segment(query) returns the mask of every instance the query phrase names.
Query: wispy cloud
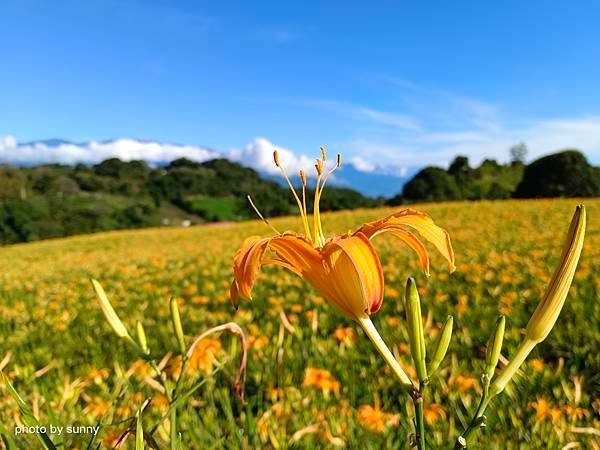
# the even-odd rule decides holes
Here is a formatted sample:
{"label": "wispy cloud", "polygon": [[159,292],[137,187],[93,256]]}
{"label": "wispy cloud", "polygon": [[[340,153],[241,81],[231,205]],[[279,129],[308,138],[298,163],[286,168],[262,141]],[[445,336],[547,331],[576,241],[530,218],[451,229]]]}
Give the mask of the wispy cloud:
{"label": "wispy cloud", "polygon": [[301,102],[304,105],[310,107],[328,111],[359,121],[366,121],[409,131],[421,131],[421,126],[418,120],[413,116],[392,112],[379,110],[369,107],[331,100],[306,100]]}
{"label": "wispy cloud", "polygon": [[502,161],[508,161],[510,147],[519,142],[525,142],[529,150],[528,159],[533,160],[543,155],[567,148],[575,148],[584,152],[591,161],[597,164],[600,162],[600,116],[590,116],[588,117],[542,120],[536,121],[526,126],[516,127],[507,127],[495,122],[493,127],[474,128],[457,131],[425,131],[390,142],[365,139],[358,139],[347,142],[347,147],[354,152],[368,155],[372,158],[376,158],[383,163],[412,166],[434,165],[447,166],[456,155],[464,155],[469,157],[473,164],[479,164],[483,159],[492,158]]}

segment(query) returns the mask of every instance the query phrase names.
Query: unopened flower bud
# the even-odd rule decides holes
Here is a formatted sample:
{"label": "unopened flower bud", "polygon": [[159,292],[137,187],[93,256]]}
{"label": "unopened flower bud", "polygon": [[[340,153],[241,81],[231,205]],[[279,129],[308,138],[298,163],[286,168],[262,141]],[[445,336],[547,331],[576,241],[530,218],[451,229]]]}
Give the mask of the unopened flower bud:
{"label": "unopened flower bud", "polygon": [[584,240],[586,221],[586,213],[584,205],[578,205],[570,225],[565,245],[558,266],[553,275],[542,299],[528,323],[526,331],[526,338],[539,343],[545,339],[554,325],[560,313],[571,285],[582,249]]}
{"label": "unopened flower bud", "polygon": [[572,281],[583,245],[586,225],[586,213],[584,205],[578,205],[571,222],[559,264],[552,277],[543,298],[531,318],[527,326],[525,338],[515,355],[509,363],[500,373],[490,387],[490,396],[494,396],[502,392],[536,344],[544,340],[554,325],[563,306]]}
{"label": "unopened flower bud", "polygon": [[450,342],[452,333],[453,323],[453,316],[448,316],[442,328],[439,333],[434,349],[433,356],[430,362],[428,372],[432,374],[436,371],[443,360],[447,352]]}
{"label": "unopened flower bud", "polygon": [[490,381],[493,376],[497,365],[502,346],[505,328],[505,316],[499,316],[496,322],[494,331],[490,337],[487,345],[485,365],[485,373]]}
{"label": "unopened flower bud", "polygon": [[119,337],[124,338],[129,336],[127,331],[124,325],[117,315],[108,299],[104,290],[98,281],[92,279],[91,281],[94,289],[99,300],[102,311],[109,324],[115,332]]}
{"label": "unopened flower bud", "polygon": [[426,356],[426,351],[424,339],[424,335],[419,295],[417,289],[416,284],[413,278],[409,278],[406,283],[405,298],[405,306],[409,335],[409,344],[411,353],[415,366],[416,372],[420,382],[427,382],[427,373],[425,360]]}
{"label": "unopened flower bud", "polygon": [[139,321],[137,321],[136,326],[136,330],[138,339],[138,343],[139,343],[142,350],[145,354],[149,354],[149,349],[147,345],[147,341],[145,332],[142,323]]}
{"label": "unopened flower bud", "polygon": [[172,319],[173,329],[179,345],[181,354],[185,354],[186,350],[181,322],[176,298],[170,298],[170,310]]}

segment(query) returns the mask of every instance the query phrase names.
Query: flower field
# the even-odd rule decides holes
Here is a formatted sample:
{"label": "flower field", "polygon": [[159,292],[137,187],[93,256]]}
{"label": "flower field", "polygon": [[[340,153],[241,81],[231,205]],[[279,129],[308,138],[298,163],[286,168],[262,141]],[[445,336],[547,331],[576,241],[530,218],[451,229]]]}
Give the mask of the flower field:
{"label": "flower field", "polygon": [[[182,370],[181,360],[174,356],[178,346],[171,327],[169,297],[177,298],[187,344],[208,328],[233,320],[245,331],[248,349],[244,402],[232,391],[241,355],[240,340],[228,334],[212,335],[198,344],[186,368],[185,385],[205,381],[182,408],[177,424],[186,448],[347,448],[358,449],[409,448],[414,411],[411,400],[403,394],[392,373],[354,322],[343,316],[296,276],[278,267],[267,267],[253,291],[253,302],[242,301],[236,313],[229,299],[233,256],[247,236],[272,234],[261,221],[180,228],[111,232],[0,248],[0,366],[42,424],[79,427],[101,426],[95,439],[87,432],[52,437],[66,449],[112,448],[133,422],[136,412],[147,399],[152,399],[144,414],[144,424],[162,449],[167,447],[170,421],[161,419],[169,405],[151,367],[114,333],[102,314],[89,278],[99,279],[121,320],[132,333],[138,320],[144,325],[151,353],[157,355],[168,377],[176,378]],[[445,318],[454,315],[454,331],[449,351],[426,391],[424,412],[429,448],[450,448],[469,420],[480,397],[485,346],[498,314],[506,315],[506,331],[500,366],[504,365],[519,344],[530,315],[534,311],[558,260],[571,215],[578,201],[570,199],[415,205],[450,233],[456,257],[456,271],[450,275],[444,258],[431,251],[431,277],[424,277],[414,253],[393,236],[379,236],[374,242],[385,271],[385,302],[372,319],[410,377],[414,379],[402,296],[407,276],[415,277],[421,295],[426,345],[430,349]],[[476,435],[475,448],[567,448],[600,449],[600,225],[600,199],[587,199],[588,226],[583,252],[565,307],[549,337],[535,348],[517,376],[487,410],[487,427]],[[40,446],[33,433],[15,436],[15,426],[23,424],[17,405],[5,387],[0,385],[0,431],[11,438],[19,449]],[[325,236],[346,231],[393,212],[392,208],[321,214]],[[270,221],[278,229],[300,230],[303,224],[297,216]],[[133,434],[123,441],[120,448],[135,448]]]}

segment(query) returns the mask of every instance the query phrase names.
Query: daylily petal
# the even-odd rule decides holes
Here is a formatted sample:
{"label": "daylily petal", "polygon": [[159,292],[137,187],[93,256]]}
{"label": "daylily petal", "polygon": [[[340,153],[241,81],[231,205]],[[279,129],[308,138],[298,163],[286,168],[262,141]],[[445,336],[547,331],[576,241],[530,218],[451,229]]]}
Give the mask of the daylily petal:
{"label": "daylily petal", "polygon": [[[275,252],[279,258],[275,260],[269,260],[264,263],[273,263],[287,268],[297,274],[307,282],[329,301],[334,301],[339,298],[334,290],[335,286],[331,281],[328,269],[325,264],[322,253],[313,247],[311,243],[304,238],[300,236],[289,233],[273,238],[268,247]],[[343,310],[346,315],[348,311]]]}
{"label": "daylily petal", "polygon": [[413,250],[417,253],[421,266],[425,274],[429,275],[429,256],[428,252],[426,248],[420,239],[413,233],[403,228],[399,227],[392,227],[390,226],[384,231],[389,232],[400,239]]}
{"label": "daylily petal", "polygon": [[[433,244],[436,248],[449,263],[451,272],[455,271],[454,258],[454,254],[450,240],[449,234],[442,228],[436,225],[432,219],[425,213],[409,208],[395,213],[380,220],[367,223],[360,227],[355,233],[364,233],[368,238],[372,238],[377,234],[388,231],[393,232],[398,236],[397,231],[404,228],[409,227],[418,231],[421,236]],[[424,271],[428,273],[428,268],[421,252],[417,250],[418,247],[414,241],[406,242],[411,238],[404,234],[404,241],[416,251],[419,255]]]}
{"label": "daylily petal", "polygon": [[231,284],[230,289],[230,297],[232,304],[236,310],[237,310],[239,303],[239,293],[237,285],[237,281],[234,279]]}
{"label": "daylily petal", "polygon": [[298,273],[302,276],[314,270],[316,266],[322,266],[321,258],[318,251],[304,237],[290,233],[273,237],[269,244],[269,248],[277,254],[279,260],[295,268],[296,273]]}
{"label": "daylily petal", "polygon": [[254,236],[247,238],[234,258],[234,274],[235,292],[231,293],[238,294],[247,299],[251,299],[251,291],[260,271],[263,256],[271,238],[262,238]]}
{"label": "daylily petal", "polygon": [[323,249],[325,260],[329,266],[328,281],[335,292],[335,298],[329,299],[352,318],[356,318],[365,313],[370,314],[378,311],[382,303],[384,282],[382,268],[375,249],[367,237],[361,233],[351,236],[343,237],[330,241]]}
{"label": "daylily petal", "polygon": [[284,261],[276,258],[273,258],[269,259],[264,259],[262,263],[263,266],[268,265],[275,265],[286,268],[287,269],[299,276],[302,277],[302,275],[295,267]]}

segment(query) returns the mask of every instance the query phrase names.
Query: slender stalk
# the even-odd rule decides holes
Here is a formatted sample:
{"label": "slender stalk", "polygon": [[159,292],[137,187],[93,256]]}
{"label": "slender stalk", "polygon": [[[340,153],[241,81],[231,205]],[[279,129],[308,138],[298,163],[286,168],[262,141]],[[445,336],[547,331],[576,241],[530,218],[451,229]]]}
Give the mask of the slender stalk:
{"label": "slender stalk", "polygon": [[373,323],[367,315],[357,318],[357,321],[383,358],[398,378],[404,390],[408,393],[412,395],[414,387],[411,381],[397,361],[379,334]]}
{"label": "slender stalk", "polygon": [[518,349],[516,354],[495,379],[491,386],[488,379],[484,386],[484,390],[481,400],[475,413],[471,421],[466,429],[458,438],[455,445],[455,449],[463,449],[467,447],[468,439],[472,434],[483,422],[483,415],[491,399],[502,392],[504,388],[533,349],[537,343],[530,340],[526,339]]}
{"label": "slender stalk", "polygon": [[172,400],[171,392],[170,392],[168,384],[166,383],[166,379],[164,373],[158,366],[155,361],[156,360],[151,359],[149,362],[152,368],[156,371],[158,376],[165,391],[165,394],[170,403],[171,399]]}
{"label": "slender stalk", "polygon": [[177,426],[177,408],[175,407],[171,409],[170,418],[170,446],[171,450],[178,450],[178,445]]}
{"label": "slender stalk", "polygon": [[538,343],[529,339],[525,339],[518,349],[516,353],[507,366],[505,366],[498,376],[494,380],[494,381],[490,387],[490,393],[492,397],[502,392],[507,384],[513,377],[535,346]]}
{"label": "slender stalk", "polygon": [[177,433],[177,417],[178,409],[177,404],[173,403],[178,399],[179,388],[181,387],[185,372],[186,371],[188,358],[186,353],[182,353],[182,362],[181,371],[177,379],[175,386],[173,390],[172,397],[173,402],[171,403],[172,407],[170,414],[170,438],[171,450],[177,450],[179,447],[179,441]]}
{"label": "slender stalk", "polygon": [[482,424],[483,420],[483,414],[488,404],[491,399],[489,392],[488,387],[486,386],[483,394],[477,409],[471,421],[468,426],[465,430],[457,440],[455,444],[455,449],[457,450],[467,448],[468,439],[477,428]]}
{"label": "slender stalk", "polygon": [[185,372],[187,368],[187,365],[188,359],[186,354],[182,354],[182,363],[181,372],[178,377],[173,393],[173,399],[177,399],[177,395],[179,391],[182,384]]}
{"label": "slender stalk", "polygon": [[415,391],[413,395],[413,401],[415,409],[415,420],[416,440],[417,450],[425,450],[425,432],[423,412],[423,399],[422,392]]}
{"label": "slender stalk", "polygon": [[170,416],[172,409],[178,406],[190,397],[213,377],[217,373],[222,370],[229,361],[229,360],[218,366],[205,378],[193,386],[190,390],[183,394],[172,402],[169,407],[170,408],[158,421],[150,431],[150,435],[152,436],[163,422]]}

